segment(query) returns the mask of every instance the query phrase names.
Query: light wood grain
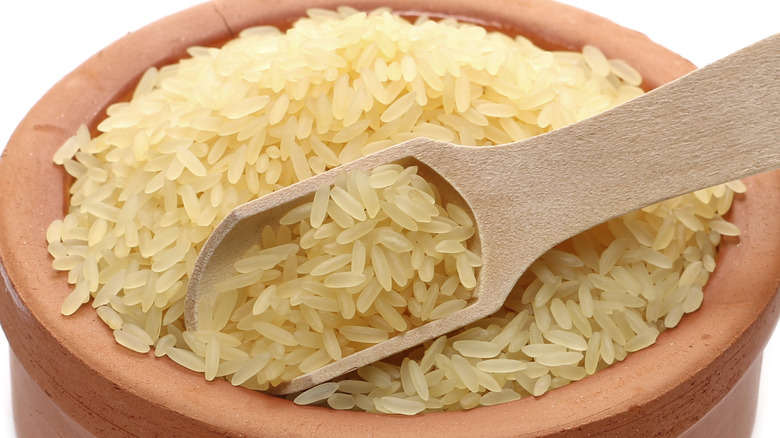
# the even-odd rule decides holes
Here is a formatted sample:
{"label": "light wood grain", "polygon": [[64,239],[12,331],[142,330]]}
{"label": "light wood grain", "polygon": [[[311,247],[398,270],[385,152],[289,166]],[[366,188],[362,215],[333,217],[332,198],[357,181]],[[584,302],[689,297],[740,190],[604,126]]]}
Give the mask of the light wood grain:
{"label": "light wood grain", "polygon": [[[475,302],[455,314],[411,330],[273,389],[273,393],[282,394],[300,391],[449,332],[498,311],[520,275],[546,250],[574,235],[614,217],[666,199],[725,182],[780,168],[780,35],[775,35],[607,112],[553,132],[516,143],[486,148],[465,147],[422,138],[412,140],[340,167],[338,170],[369,169],[390,161],[421,165],[449,200],[459,200],[472,211],[478,230],[475,243],[485,263],[479,273]],[[336,173],[332,170],[236,208],[212,233],[198,258],[188,286],[185,317],[188,330],[198,329],[197,308],[214,302],[213,286],[251,245],[264,225],[276,222],[290,208],[312,198],[317,187],[334,182]]]}

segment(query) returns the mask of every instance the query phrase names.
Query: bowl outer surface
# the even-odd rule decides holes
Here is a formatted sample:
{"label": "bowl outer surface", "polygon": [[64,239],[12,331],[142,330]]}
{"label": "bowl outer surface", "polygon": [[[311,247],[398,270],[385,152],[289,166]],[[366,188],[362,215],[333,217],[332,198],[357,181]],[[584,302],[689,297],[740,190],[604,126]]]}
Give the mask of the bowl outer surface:
{"label": "bowl outer surface", "polygon": [[[780,234],[776,219],[780,213],[780,176],[777,172],[748,179],[749,192],[736,201],[732,219],[744,229],[740,239],[723,239],[721,263],[710,281],[702,309],[686,317],[678,328],[660,335],[656,344],[595,375],[539,397],[463,412],[428,414],[409,417],[335,411],[322,408],[294,406],[291,402],[232,386],[224,381],[206,382],[200,374],[188,372],[171,361],[134,353],[116,344],[108,328],[87,305],[70,318],[59,315],[60,304],[70,290],[66,274],[53,271],[44,236],[49,223],[65,214],[68,179],[62,169],[51,162],[52,154],[83,122],[94,128],[109,104],[129,94],[146,67],[176,62],[190,45],[216,45],[236,35],[240,29],[259,23],[288,24],[308,6],[331,7],[348,3],[366,10],[389,4],[372,0],[359,2],[222,0],[202,4],[134,32],[101,51],[53,87],[30,112],[13,135],[0,161],[0,255],[1,266],[0,319],[15,355],[38,384],[60,408],[96,436],[359,436],[535,436],[539,437],[620,436],[676,436],[698,420],[730,389],[762,350],[778,318],[777,288],[780,283]],[[625,59],[642,72],[650,89],[694,69],[690,63],[658,46],[640,34],[580,10],[544,0],[502,0],[489,3],[439,0],[416,1],[398,0],[393,9],[463,17],[509,32],[526,34],[546,49],[579,48],[586,42],[600,47],[608,56]]]}

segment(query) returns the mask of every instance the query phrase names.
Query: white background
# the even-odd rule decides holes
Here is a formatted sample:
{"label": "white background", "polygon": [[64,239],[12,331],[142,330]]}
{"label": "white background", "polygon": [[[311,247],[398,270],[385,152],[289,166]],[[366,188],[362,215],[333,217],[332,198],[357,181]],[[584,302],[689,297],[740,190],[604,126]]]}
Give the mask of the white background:
{"label": "white background", "polygon": [[[0,151],[4,147],[13,130],[29,109],[52,85],[90,56],[113,41],[157,19],[196,4],[200,0],[136,0],[119,2],[102,0],[34,1],[7,0],[0,3],[0,39],[3,45],[3,60],[0,64]],[[702,66],[754,42],[780,31],[776,11],[769,10],[772,0],[709,1],[705,0],[666,0],[644,1],[618,0],[562,0],[567,3],[609,18],[618,23],[646,34],[652,39],[692,61],[696,65]],[[780,419],[776,412],[780,402],[780,376],[768,371],[780,369],[780,334],[776,334],[765,352],[757,421],[753,438],[777,438]],[[10,379],[8,369],[8,347],[4,336],[0,336],[0,437],[13,437],[10,398]]]}

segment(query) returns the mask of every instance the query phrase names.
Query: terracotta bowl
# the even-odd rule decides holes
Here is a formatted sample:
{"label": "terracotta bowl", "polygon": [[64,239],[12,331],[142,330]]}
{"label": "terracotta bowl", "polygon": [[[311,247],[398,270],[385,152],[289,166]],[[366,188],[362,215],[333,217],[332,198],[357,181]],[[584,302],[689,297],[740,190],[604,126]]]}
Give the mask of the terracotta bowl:
{"label": "terracotta bowl", "polygon": [[458,0],[337,1],[333,0],[216,0],[168,17],[124,38],[94,56],[52,88],[31,111],[13,135],[0,162],[0,275],[0,319],[12,349],[12,379],[17,433],[23,437],[145,437],[162,436],[221,437],[346,436],[525,437],[604,437],[749,436],[754,419],[761,353],[778,319],[780,272],[780,172],[749,178],[747,194],[736,199],[731,218],[744,230],[739,239],[724,239],[717,268],[708,285],[703,306],[674,329],[660,335],[656,344],[595,375],[538,397],[462,412],[426,414],[410,417],[335,411],[323,408],[295,406],[292,402],[231,386],[227,381],[206,382],[201,375],[189,372],[170,361],[133,353],[115,344],[109,330],[87,305],[70,318],[59,315],[60,304],[69,291],[65,274],[53,272],[44,237],[49,222],[63,216],[66,206],[66,174],[51,162],[52,152],[84,122],[94,127],[109,104],[127,95],[146,67],[176,62],[191,45],[218,45],[248,26],[265,22],[285,26],[312,6],[328,8],[347,3],[366,10],[389,4],[399,11],[460,17],[511,33],[522,33],[547,49],[579,49],[585,42],[598,46],[610,57],[626,59],[643,74],[650,89],[692,70],[694,66],[640,34],[580,10],[545,0],[493,0],[487,3]]}

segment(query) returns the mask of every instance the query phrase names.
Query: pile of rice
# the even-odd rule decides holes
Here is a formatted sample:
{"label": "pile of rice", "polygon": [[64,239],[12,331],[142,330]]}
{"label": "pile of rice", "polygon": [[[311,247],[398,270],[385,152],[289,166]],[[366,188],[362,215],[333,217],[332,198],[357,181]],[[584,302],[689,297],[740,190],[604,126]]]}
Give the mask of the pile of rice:
{"label": "pile of rice", "polygon": [[[426,193],[432,200],[430,214],[397,216],[419,228],[411,238],[396,219],[373,216],[343,207],[293,210],[282,225],[265,230],[247,259],[237,264],[236,283],[225,283],[205,329],[187,332],[183,319],[185,290],[198,251],[219,221],[240,204],[375,151],[417,136],[479,146],[513,142],[575,122],[642,94],[640,75],[620,60],[607,60],[599,50],[587,45],[581,53],[543,51],[522,37],[513,38],[449,19],[407,21],[385,9],[366,13],[343,7],[337,11],[313,10],[285,33],[270,27],[251,28],[221,48],[193,47],[180,63],[146,72],[129,102],[112,105],[94,138],[84,126],[55,153],[54,160],[74,177],[68,215],[50,225],[46,234],[55,269],[67,272],[74,291],[63,302],[62,313],[69,316],[89,300],[121,346],[166,357],[209,378],[224,377],[234,384],[261,390],[392,334],[457,309],[468,298],[479,257],[466,249],[473,229],[466,214],[446,206],[407,169],[393,169],[408,176],[405,191]],[[294,397],[296,403],[399,414],[474,408],[541,394],[591,374],[654,342],[659,333],[699,307],[722,235],[738,235],[738,229],[722,218],[744,185],[735,182],[676,198],[613,220],[577,236],[549,251],[524,274],[501,312],[408,353],[402,361],[374,363],[337,382],[326,383]],[[428,256],[435,268],[424,267],[414,253],[417,243],[457,228],[460,234],[443,253],[456,249],[466,256]],[[330,264],[320,283],[289,287],[313,271],[316,263]],[[329,189],[329,205],[360,189],[345,176],[339,190]],[[374,237],[355,237],[372,221],[386,231],[387,245]],[[381,248],[387,265],[396,264],[390,283],[371,254]],[[259,256],[265,251],[287,245],[275,265]],[[313,228],[343,243],[306,241]],[[381,286],[365,297],[356,289],[375,280]],[[434,209],[452,229],[432,227]],[[337,299],[327,289],[332,287],[353,300]],[[419,299],[437,288],[436,301]],[[392,197],[384,205],[398,209]]]}
{"label": "pile of rice", "polygon": [[[409,329],[452,314],[468,305],[476,285],[475,269],[482,265],[481,258],[467,248],[469,239],[476,233],[469,213],[453,203],[443,204],[437,189],[417,173],[417,166],[405,167],[399,164],[385,164],[366,172],[358,170],[339,173],[333,186],[324,185],[317,190],[312,200],[293,208],[281,218],[277,226],[266,225],[256,243],[234,263],[234,270],[215,285],[216,299],[199,301],[198,332],[208,334],[209,340],[197,351],[205,356],[205,374],[207,379],[233,372],[231,382],[261,389],[276,386]],[[246,367],[244,357],[231,363],[220,363],[221,349],[228,343],[253,353],[252,368]]]}

